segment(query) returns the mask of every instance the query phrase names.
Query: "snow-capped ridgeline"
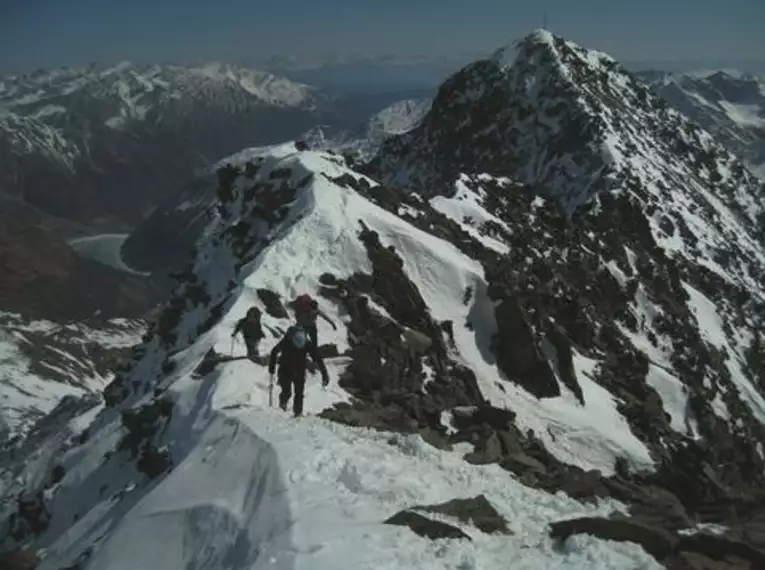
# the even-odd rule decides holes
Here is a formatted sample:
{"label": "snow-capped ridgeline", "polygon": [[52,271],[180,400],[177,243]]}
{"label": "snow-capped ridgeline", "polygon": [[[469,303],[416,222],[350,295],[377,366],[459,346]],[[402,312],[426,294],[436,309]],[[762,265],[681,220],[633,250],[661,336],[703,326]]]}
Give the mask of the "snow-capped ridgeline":
{"label": "snow-capped ridgeline", "polygon": [[[160,205],[144,220],[128,239],[128,249],[137,265],[152,269],[177,262],[180,253],[184,254],[198,238],[209,221],[209,215],[216,201],[216,185],[215,170],[225,162],[239,167],[255,156],[278,153],[280,148],[294,149],[291,143],[246,149],[223,159],[212,166],[195,173],[195,178],[169,199]],[[427,99],[398,101],[377,113],[357,129],[349,130],[330,129],[331,134],[327,134],[322,126],[317,126],[304,133],[300,138],[307,148],[351,155],[360,160],[370,160],[377,152],[385,139],[413,128],[426,113],[432,103]],[[172,236],[172,239],[163,239],[159,236]]]}
{"label": "snow-capped ridgeline", "polygon": [[762,182],[753,178],[740,162],[695,124],[667,106],[611,58],[599,52],[589,51],[544,31],[538,31],[517,43],[497,51],[492,58],[468,65],[442,84],[431,111],[416,129],[387,141],[381,154],[381,170],[390,182],[416,183],[433,191],[473,164],[495,174],[505,173],[559,199],[569,211],[584,203],[599,191],[618,189],[633,180],[646,186],[653,194],[662,195],[662,184],[689,186],[698,183],[711,186],[724,202],[735,207],[751,228],[756,212],[762,211]]}
{"label": "snow-capped ridgeline", "polygon": [[205,104],[235,112],[256,104],[288,108],[312,108],[322,95],[314,88],[265,72],[219,63],[212,63],[200,66],[154,65],[135,65],[126,62],[110,68],[61,69],[0,78],[0,129],[8,138],[15,152],[24,154],[41,153],[70,169],[74,169],[76,161],[85,152],[79,139],[82,130],[123,129],[131,122],[156,124],[190,112],[195,105]]}
{"label": "snow-capped ridgeline", "polygon": [[[723,558],[732,553],[757,566],[759,551],[741,546],[727,528],[747,524],[727,511],[732,504],[748,514],[762,508],[765,464],[765,381],[761,373],[765,351],[755,333],[765,318],[762,188],[708,134],[665,107],[607,57],[538,31],[514,46],[459,71],[442,86],[431,110],[414,129],[385,143],[375,163],[353,170],[345,158],[292,143],[244,151],[219,164],[217,204],[174,291],[134,354],[104,391],[103,408],[62,407],[14,457],[3,457],[0,552],[19,546],[40,552],[40,569],[125,570],[138,567],[338,570],[363,567],[435,569],[524,568],[660,568],[694,556]],[[305,291],[315,296],[338,330],[319,319],[319,334],[332,381],[326,390],[309,374],[304,418],[296,420],[269,406],[268,369],[247,360],[215,361],[232,350],[233,325],[254,303],[264,308],[265,354],[292,322],[282,303]],[[472,539],[429,541],[387,519],[412,508],[481,495],[510,533],[487,529],[481,516],[427,515],[412,530]],[[432,348],[420,352],[382,324],[366,335],[353,298],[369,294],[373,311],[430,337]],[[700,532],[698,523],[715,523],[716,542]]]}
{"label": "snow-capped ridgeline", "polygon": [[318,89],[267,73],[227,64],[212,64],[196,66],[126,64],[107,69],[97,67],[46,71],[0,79],[0,160],[7,171],[3,191],[21,198],[47,214],[79,221],[114,219],[135,227],[152,208],[194,177],[194,172],[244,147],[290,140],[320,122],[345,128],[362,120],[362,110]]}
{"label": "snow-capped ridgeline", "polygon": [[63,113],[66,109],[54,103],[74,94],[104,100],[112,100],[121,102],[120,116],[136,119],[144,118],[149,107],[167,100],[192,95],[203,98],[231,98],[237,96],[237,91],[250,94],[266,103],[287,106],[308,104],[316,90],[310,87],[270,73],[222,63],[210,63],[198,66],[162,65],[138,65],[124,62],[116,66],[104,68],[61,69],[14,76],[4,76],[0,85],[0,101],[5,108],[40,117]]}
{"label": "snow-capped ridgeline", "polygon": [[[343,175],[363,179],[329,155],[307,152],[264,158],[254,181],[241,176],[234,201],[227,205],[225,215],[199,246],[190,281],[176,293],[186,299],[184,308],[171,301],[133,368],[108,390],[118,410],[139,410],[163,399],[174,403],[166,426],[146,435],[156,453],[171,457],[173,469],[157,486],[146,487],[127,450],[120,415],[107,408],[90,424],[88,441],[55,456],[65,472],[46,505],[53,517],[36,543],[46,548],[41,570],[81,561],[82,567],[112,570],[162,562],[164,569],[221,564],[224,559],[237,568],[357,568],[372,564],[380,568],[494,567],[511,556],[528,569],[565,563],[585,569],[595,561],[603,567],[640,564],[659,568],[636,546],[582,538],[569,545],[566,555],[556,552],[546,530],[547,521],[579,515],[604,514],[623,507],[608,501],[596,507],[526,488],[497,466],[471,467],[458,454],[429,447],[417,436],[390,436],[310,417],[296,422],[267,406],[268,371],[247,361],[219,364],[215,371],[201,378],[192,375],[210,348],[227,354],[233,325],[258,298],[257,289],[267,288],[287,298],[319,288],[319,276],[328,272],[344,277],[371,267],[355,229],[360,218],[403,254],[406,266],[437,318],[454,318],[458,352],[479,370],[480,387],[498,396],[475,334],[463,325],[469,308],[460,301],[466,287],[485,289],[480,266],[449,243],[418,230],[349,189],[329,180]],[[399,509],[483,493],[512,524],[513,537],[472,533],[474,541],[429,546],[405,528],[385,527],[381,522]],[[560,445],[580,461],[606,467],[614,453],[632,455],[644,466],[651,464],[646,451],[618,418],[603,431],[599,423],[616,413],[609,398],[594,397],[590,413],[560,414],[561,430],[579,433],[575,440],[564,439]],[[312,415],[349,397],[337,384],[344,364],[329,364],[333,384],[324,392],[309,378],[306,412]],[[296,188],[288,213],[272,229],[257,214],[257,205]],[[319,323],[321,343],[335,343],[341,352],[348,346],[345,325],[336,332]],[[545,411],[532,397],[514,403],[530,419]],[[265,315],[266,330],[284,329],[289,321]],[[341,324],[347,319],[337,307],[322,303],[332,319]],[[193,307],[192,290],[205,291],[210,297]],[[116,507],[120,512],[105,535],[102,527]],[[279,339],[269,336],[263,349],[267,350]],[[44,480],[28,472],[20,480]],[[254,182],[258,189],[254,196],[247,192]],[[560,401],[556,414],[570,405]]]}

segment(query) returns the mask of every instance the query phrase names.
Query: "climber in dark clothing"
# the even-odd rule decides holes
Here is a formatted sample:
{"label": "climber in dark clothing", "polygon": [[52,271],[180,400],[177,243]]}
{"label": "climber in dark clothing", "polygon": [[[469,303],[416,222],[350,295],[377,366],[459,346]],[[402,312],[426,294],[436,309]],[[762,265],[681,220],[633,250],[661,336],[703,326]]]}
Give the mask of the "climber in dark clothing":
{"label": "climber in dark clothing", "polygon": [[285,411],[294,388],[293,410],[296,417],[302,415],[305,383],[306,382],[307,354],[311,357],[318,367],[322,376],[322,385],[327,386],[329,382],[329,376],[323,361],[318,352],[315,344],[310,341],[307,333],[302,326],[297,325],[290,327],[282,339],[273,349],[270,354],[269,373],[273,375],[278,361],[279,366],[278,377],[278,383],[281,389],[279,397],[279,406]]}
{"label": "climber in dark clothing", "polygon": [[321,317],[332,326],[333,330],[337,330],[335,323],[323,312],[318,308],[318,302],[307,295],[301,295],[289,305],[294,309],[297,323],[302,326],[309,336],[312,343],[318,347],[317,317]]}
{"label": "climber in dark clothing", "polygon": [[248,311],[245,317],[237,321],[231,336],[234,337],[241,332],[244,339],[247,350],[247,356],[251,359],[259,357],[259,343],[265,336],[262,329],[261,322],[261,313],[260,309],[256,307],[252,307]]}

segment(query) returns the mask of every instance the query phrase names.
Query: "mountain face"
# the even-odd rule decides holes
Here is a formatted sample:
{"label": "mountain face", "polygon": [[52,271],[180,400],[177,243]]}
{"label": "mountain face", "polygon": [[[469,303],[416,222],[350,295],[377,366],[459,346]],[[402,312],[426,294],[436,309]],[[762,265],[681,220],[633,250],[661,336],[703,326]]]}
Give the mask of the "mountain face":
{"label": "mountain face", "polygon": [[[161,203],[131,234],[124,246],[124,254],[132,266],[151,271],[166,271],[168,267],[177,267],[199,238],[215,213],[217,179],[214,167],[182,187],[180,191]],[[299,146],[342,154],[350,154],[360,161],[372,159],[386,138],[411,130],[428,111],[431,101],[427,99],[408,99],[395,102],[379,111],[357,128],[349,130],[326,129],[318,125],[302,135]],[[290,142],[283,145],[249,149],[226,158],[224,162],[240,168],[253,157],[295,152],[295,145]]]}
{"label": "mountain face", "polygon": [[48,215],[18,199],[0,194],[0,310],[23,314],[28,319],[42,319],[63,322],[87,319],[96,316],[102,318],[143,316],[166,295],[166,280],[161,277],[148,278],[129,274],[79,256],[66,240],[84,231],[85,226]]}
{"label": "mountain face", "polygon": [[25,437],[37,422],[42,421],[55,407],[63,407],[75,401],[86,401],[93,407],[100,402],[99,394],[106,384],[111,381],[120,361],[130,356],[129,348],[139,342],[145,324],[136,320],[119,319],[97,322],[90,320],[77,323],[59,324],[49,321],[29,320],[17,314],[0,312],[0,445],[4,451]]}
{"label": "mountain face", "polygon": [[0,192],[20,197],[49,214],[81,221],[107,220],[113,225],[133,225],[164,195],[192,177],[194,170],[244,147],[293,138],[318,123],[349,126],[362,119],[355,107],[310,87],[263,72],[222,64],[188,67],[169,65],[140,66],[124,63],[111,68],[66,69],[0,78],[0,158],[3,165]]}
{"label": "mountain face", "polygon": [[675,74],[652,71],[641,72],[636,75],[642,79],[660,96],[681,113],[701,126],[734,154],[748,163],[752,170],[765,178],[765,76],[748,75],[729,71],[720,70],[715,72]]}
{"label": "mountain face", "polygon": [[358,160],[367,161],[375,156],[383,142],[394,135],[402,134],[414,128],[426,114],[431,104],[431,99],[422,98],[397,101],[378,112],[357,129],[350,131],[336,132],[328,136],[320,126],[310,130],[301,138],[314,150],[330,150],[337,153],[354,155]]}
{"label": "mountain face", "polygon": [[[762,185],[705,131],[676,113],[607,57],[542,31],[447,79],[419,127],[386,142],[369,165],[292,144],[246,152],[221,162],[215,215],[207,224],[169,300],[103,394],[103,409],[85,411],[77,400],[38,423],[34,440],[23,440],[0,458],[0,556],[35,559],[41,569],[119,570],[138,567],[337,570],[363,568],[503,568],[511,558],[518,568],[760,568],[765,562],[765,346],[760,335],[765,319],[765,256]],[[269,373],[256,362],[224,358],[244,351],[230,339],[235,323],[254,303],[263,309],[263,355],[274,347],[292,320],[285,303],[304,291],[313,294],[334,324],[318,321],[319,350],[326,360],[332,383],[323,391],[309,374],[305,418],[294,419],[269,405]]]}

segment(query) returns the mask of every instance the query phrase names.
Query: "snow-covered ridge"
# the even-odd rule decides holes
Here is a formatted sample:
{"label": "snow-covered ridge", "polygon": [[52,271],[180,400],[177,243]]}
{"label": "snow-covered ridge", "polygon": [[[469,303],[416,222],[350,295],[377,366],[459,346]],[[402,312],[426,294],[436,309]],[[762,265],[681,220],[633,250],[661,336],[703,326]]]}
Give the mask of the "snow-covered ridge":
{"label": "snow-covered ridge", "polygon": [[[215,170],[225,163],[240,166],[258,156],[282,154],[296,151],[293,142],[286,143],[246,149],[225,158],[195,173],[195,179],[188,183],[168,201],[159,205],[152,215],[145,219],[128,240],[128,245],[137,264],[151,269],[176,263],[179,250],[184,254],[198,238],[209,221],[209,213],[214,210],[216,185]],[[427,99],[414,99],[395,102],[377,113],[357,128],[349,130],[326,129],[321,126],[314,127],[298,138],[309,149],[352,155],[359,160],[370,160],[387,138],[414,128],[430,107],[431,101]],[[160,238],[166,235],[169,239]]]}
{"label": "snow-covered ridge", "polygon": [[[418,436],[391,436],[347,427],[313,417],[294,423],[267,406],[267,373],[248,361],[222,364],[201,379],[192,374],[208,351],[228,352],[232,325],[258,298],[256,291],[265,287],[288,298],[303,290],[318,290],[320,275],[330,272],[342,277],[371,267],[355,230],[360,217],[387,243],[395,244],[437,319],[453,317],[458,349],[470,363],[482,360],[478,336],[462,324],[471,309],[460,302],[466,288],[483,289],[480,265],[444,241],[417,229],[332,179],[349,175],[375,192],[376,183],[347,169],[336,156],[307,152],[256,159],[256,178],[240,177],[233,200],[223,205],[222,216],[200,244],[189,274],[195,277],[175,293],[182,299],[193,290],[206,292],[207,302],[194,294],[179,312],[177,302],[171,300],[141,349],[136,364],[108,389],[107,401],[118,408],[101,411],[89,426],[87,440],[53,455],[65,473],[44,501],[51,518],[36,542],[47,547],[40,570],[77,562],[83,567],[115,570],[160,560],[167,569],[203,564],[214,565],[235,556],[237,568],[353,568],[362,566],[424,568],[449,562],[467,567],[494,567],[511,555],[531,568],[560,564],[563,559],[553,548],[545,524],[557,518],[603,514],[624,508],[611,500],[594,507],[526,488],[498,466],[471,467],[456,453],[430,448]],[[450,542],[435,550],[407,529],[380,524],[396,510],[477,493],[482,493],[512,522],[514,537],[496,536],[470,530],[474,543]],[[141,462],[131,461],[120,417],[156,406],[160,401],[172,401],[172,417],[159,420],[164,427],[147,438],[143,457],[171,457],[172,470],[155,486],[144,485]],[[606,568],[637,563],[659,568],[635,545],[611,545],[589,537],[579,541],[564,555],[567,562],[583,566],[596,557]],[[350,397],[338,384],[345,364],[330,364],[332,383],[325,393],[309,383],[307,404],[310,415]],[[285,192],[291,196],[288,211],[272,226],[256,215],[258,205]],[[348,345],[344,323],[336,333],[320,324],[319,337],[343,351]],[[500,398],[489,368],[478,373],[481,387]],[[123,505],[106,535],[101,529],[110,505]],[[339,308],[325,302],[325,309],[337,323],[348,321]],[[40,481],[33,473],[41,466],[29,464],[17,480]],[[282,329],[287,322],[266,314],[266,330]],[[244,535],[252,546],[232,553]],[[593,441],[586,439],[576,456],[592,449]],[[642,448],[634,438],[622,451]],[[515,404],[539,408],[530,398]],[[607,436],[619,448],[618,430]],[[140,554],[126,555],[140,541]],[[181,539],[188,532],[196,533],[192,542]],[[268,335],[266,350],[278,339]],[[519,394],[504,396],[507,403]]]}
{"label": "snow-covered ridge", "polygon": [[355,129],[327,134],[321,125],[313,128],[304,134],[300,139],[306,142],[311,149],[355,155],[359,160],[367,161],[374,157],[385,140],[392,136],[405,133],[416,127],[429,110],[432,102],[430,99],[408,99],[395,102],[375,114],[362,125]]}
{"label": "snow-covered ridge", "polygon": [[[161,560],[165,569],[235,562],[235,568],[287,568],[338,569],[363,567],[434,568],[448,564],[463,568],[499,567],[509,556],[528,568],[555,567],[608,568],[661,567],[637,546],[580,536],[561,551],[554,548],[546,526],[559,519],[626,511],[626,506],[610,498],[591,505],[531,487],[497,465],[469,465],[462,454],[489,452],[464,441],[451,451],[431,447],[418,435],[394,435],[345,426],[313,416],[334,406],[336,414],[361,398],[344,379],[355,366],[346,359],[328,360],[332,382],[325,392],[309,377],[306,418],[294,422],[268,406],[267,370],[245,360],[222,363],[203,372],[200,366],[211,352],[229,353],[231,328],[252,304],[263,304],[263,289],[285,300],[305,291],[315,292],[338,331],[319,321],[319,338],[354,359],[353,318],[340,303],[322,295],[327,273],[341,279],[377,271],[357,230],[360,218],[385,246],[393,245],[434,320],[451,323],[454,340],[446,357],[471,369],[483,398],[513,411],[520,430],[532,429],[549,452],[562,462],[612,473],[619,459],[630,469],[655,470],[653,454],[631,426],[614,394],[601,384],[600,363],[573,349],[571,366],[583,403],[560,380],[560,397],[539,397],[502,377],[488,343],[497,330],[487,271],[464,248],[492,249],[486,237],[510,243],[529,215],[545,220],[553,210],[542,198],[527,198],[512,182],[487,175],[462,177],[453,203],[436,196],[433,209],[414,196],[398,207],[383,207],[390,190],[347,167],[342,157],[283,146],[266,153],[242,153],[230,162],[248,159],[241,168],[222,170],[219,215],[205,233],[179,286],[135,354],[138,359],[105,390],[106,409],[59,411],[70,427],[47,442],[50,460],[12,464],[15,483],[6,482],[5,497],[35,496],[35,489],[47,488],[40,503],[49,515],[38,532],[17,518],[13,528],[27,545],[44,546],[41,570],[77,563],[84,569],[120,570]],[[494,535],[463,525],[472,541],[447,541],[436,548],[407,529],[381,524],[398,510],[482,493],[510,524],[513,536]],[[453,243],[439,235],[449,217],[464,218],[462,211],[476,220],[471,238]],[[651,377],[669,411],[686,419],[672,425],[684,432],[688,418],[665,389],[678,380],[659,369]],[[273,309],[266,309],[264,352],[275,343],[290,320]],[[446,430],[454,430],[466,409],[458,407],[440,416]],[[440,392],[424,359],[422,391]],[[502,195],[527,206],[512,208],[521,218],[507,219]],[[699,322],[714,318],[695,292]],[[56,483],[48,483],[44,473],[55,465],[62,466]]]}
{"label": "snow-covered ridge", "polygon": [[[657,568],[679,562],[685,552],[708,554],[699,522],[719,524],[715,555],[742,554],[754,564],[758,555],[732,543],[726,527],[742,524],[725,513],[731,503],[749,514],[763,506],[765,403],[760,363],[765,350],[755,333],[765,315],[763,250],[743,212],[714,198],[714,185],[678,186],[688,167],[676,154],[700,153],[701,143],[661,156],[661,176],[679,164],[677,178],[656,179],[648,191],[637,175],[618,188],[601,188],[594,200],[586,187],[573,217],[565,216],[552,196],[570,207],[568,179],[552,177],[562,188],[518,183],[519,173],[543,171],[561,139],[546,139],[535,129],[547,108],[544,81],[550,53],[542,50],[531,82],[518,80],[517,87],[536,96],[518,109],[481,83],[505,76],[483,61],[446,82],[425,122],[385,149],[409,151],[375,166],[387,179],[377,181],[374,164],[354,171],[345,158],[292,144],[243,152],[220,164],[215,211],[167,303],[134,353],[135,358],[104,390],[104,410],[60,409],[52,420],[68,427],[46,438],[54,422],[35,431],[37,440],[6,464],[0,503],[4,550],[18,545],[40,552],[42,570],[77,564],[84,570],[122,570],[141,563],[172,569],[229,566],[237,569],[496,568],[512,560],[521,568]],[[332,377],[326,391],[309,375],[305,418],[294,420],[268,406],[268,371],[247,360],[217,361],[215,355],[242,354],[243,346],[230,344],[233,325],[254,303],[264,308],[265,353],[292,321],[282,302],[304,292],[313,293],[338,330],[319,320],[319,337]],[[382,523],[397,511],[479,494],[510,525],[511,536],[450,516],[434,517],[471,539],[430,542],[403,528]],[[514,111],[538,120],[514,123],[519,139],[536,144],[528,155],[509,156],[480,137]],[[371,307],[392,321],[367,335],[352,295],[369,294]],[[632,519],[573,521],[575,536],[558,545],[551,537],[562,519],[630,512]],[[574,64],[568,78],[587,106],[591,78]],[[587,181],[598,181],[603,163],[567,156]],[[407,343],[399,327],[418,330],[432,341],[423,354]],[[456,125],[469,125],[470,149],[440,138]],[[586,131],[585,151],[605,151],[596,126]],[[554,48],[568,55],[572,47],[553,39]],[[531,43],[548,51],[548,40],[534,36]]]}

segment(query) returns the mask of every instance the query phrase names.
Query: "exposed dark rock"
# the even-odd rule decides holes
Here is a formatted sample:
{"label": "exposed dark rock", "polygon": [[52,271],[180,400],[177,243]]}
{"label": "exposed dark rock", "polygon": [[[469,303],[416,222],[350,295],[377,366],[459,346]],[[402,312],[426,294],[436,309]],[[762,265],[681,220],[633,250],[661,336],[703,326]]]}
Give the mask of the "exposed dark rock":
{"label": "exposed dark rock", "polygon": [[552,537],[564,540],[574,534],[586,533],[602,539],[637,543],[658,560],[663,560],[673,553],[678,540],[674,536],[663,529],[646,525],[639,522],[627,519],[609,519],[589,517],[583,517],[574,519],[559,521],[550,524]]}
{"label": "exposed dark rock", "polygon": [[414,512],[408,511],[402,511],[384,521],[387,524],[402,526],[407,526],[414,532],[420,536],[434,540],[447,538],[452,539],[463,539],[472,540],[470,536],[465,533],[459,528],[440,521],[436,521]]}
{"label": "exposed dark rock", "polygon": [[335,286],[338,282],[336,276],[330,273],[323,273],[319,278],[319,282],[324,285],[329,286]]}
{"label": "exposed dark rock", "polygon": [[50,522],[51,516],[45,501],[42,490],[33,496],[20,496],[17,500],[17,507],[16,512],[12,514],[8,522],[9,527],[8,534],[11,537],[18,543],[23,543],[27,538],[39,536],[46,530]]}
{"label": "exposed dark rock", "polygon": [[473,525],[484,533],[492,533],[512,534],[504,518],[496,510],[483,494],[469,499],[455,499],[436,505],[411,507],[415,509],[455,517],[463,523]]}
{"label": "exposed dark rock", "polygon": [[642,521],[673,531],[693,527],[693,522],[688,515],[684,506],[676,496],[666,489],[657,486],[649,481],[631,481],[617,476],[615,477],[605,478],[601,481],[607,489],[607,494],[632,506],[630,512]]}
{"label": "exposed dark rock", "polygon": [[170,454],[165,450],[159,450],[151,445],[147,445],[142,452],[140,457],[136,464],[137,469],[152,479],[167,471],[171,466]]}
{"label": "exposed dark rock", "polygon": [[257,295],[263,304],[267,313],[272,316],[280,319],[290,317],[282,302],[280,295],[268,289],[257,289]]}
{"label": "exposed dark rock", "polygon": [[573,363],[573,356],[571,343],[563,331],[557,325],[548,321],[547,337],[555,349],[555,359],[557,363],[557,369],[561,379],[566,386],[573,392],[583,406],[585,403],[584,396],[580,385],[578,381]]}
{"label": "exposed dark rock", "polygon": [[739,559],[737,560],[715,560],[696,552],[688,552],[682,551],[665,561],[664,565],[667,570],[756,570],[756,567],[750,565],[747,561]]}
{"label": "exposed dark rock", "polygon": [[324,344],[319,346],[317,351],[322,358],[331,358],[339,356],[340,354],[336,345],[334,344]]}
{"label": "exposed dark rock", "polygon": [[507,378],[517,383],[539,398],[560,396],[560,389],[554,374],[547,360],[543,355],[535,337],[534,332],[518,300],[512,297],[500,303],[496,309],[496,317],[498,326],[496,351],[498,365]]}
{"label": "exposed dark rock", "polygon": [[160,398],[138,408],[123,410],[122,415],[122,423],[127,432],[120,441],[117,447],[118,450],[128,450],[133,458],[140,453],[145,453],[151,446],[151,439],[161,430],[172,415],[173,403],[168,399]]}
{"label": "exposed dark rock", "polygon": [[206,354],[203,360],[197,367],[194,372],[197,376],[205,376],[213,371],[218,363],[220,362],[220,355],[216,353],[214,349],[210,349]]}
{"label": "exposed dark rock", "polygon": [[702,532],[681,537],[677,546],[678,550],[698,553],[715,560],[723,560],[727,558],[738,558],[749,562],[752,568],[765,568],[765,549],[757,548],[748,543],[723,536]]}
{"label": "exposed dark rock", "polygon": [[0,568],[3,570],[34,570],[39,563],[39,559],[35,553],[28,550],[21,549],[17,549],[10,552],[0,553]]}
{"label": "exposed dark rock", "polygon": [[54,467],[51,472],[50,479],[50,483],[54,485],[58,483],[65,477],[66,471],[63,465],[58,464]]}

